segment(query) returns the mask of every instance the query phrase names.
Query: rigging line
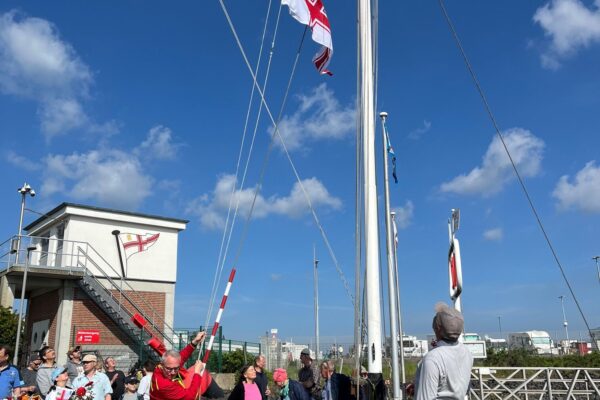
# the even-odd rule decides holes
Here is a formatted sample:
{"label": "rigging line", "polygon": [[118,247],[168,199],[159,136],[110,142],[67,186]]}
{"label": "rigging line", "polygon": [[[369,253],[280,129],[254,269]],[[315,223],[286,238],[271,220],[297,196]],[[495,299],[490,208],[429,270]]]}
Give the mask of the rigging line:
{"label": "rigging line", "polygon": [[[275,132],[271,136],[266,154],[262,165],[258,183],[255,189],[252,202],[245,222],[237,252],[234,259],[234,265],[238,260],[246,237],[249,224],[262,183],[274,142]],[[286,90],[280,109],[278,117],[278,121],[280,120],[287,100],[300,55],[307,29],[307,27],[305,27],[292,69]],[[252,75],[252,71],[249,67],[249,63],[231,19],[222,0],[219,0],[232,32],[248,68]],[[271,120],[275,126],[275,131],[278,130],[278,124],[274,123],[272,115],[260,87],[255,86],[261,95],[262,101],[265,105],[265,108]]]}
{"label": "rigging line", "polygon": [[[532,199],[512,157],[489,104],[482,88],[476,76],[453,24],[447,12],[442,0],[438,0],[443,13],[469,72],[483,103],[484,107],[507,154],[511,163],[513,169],[531,210],[543,235],[548,246],[564,280],[570,292],[591,337],[593,339],[592,333],[590,327],[572,287],[568,279],[552,243],[546,231]],[[594,346],[598,349],[598,345],[595,340],[592,340]]]}
{"label": "rigging line", "polygon": [[[251,143],[243,174],[241,183],[239,189],[240,191],[244,187],[254,146],[260,120],[262,114],[263,106],[262,102],[260,102],[259,108],[256,120]],[[262,89],[264,93],[266,90],[272,62],[278,28],[279,21],[283,4],[280,4],[279,12],[278,12],[270,53]],[[240,198],[238,197],[236,204],[232,225],[227,242],[221,268],[223,268],[226,260],[232,235],[234,225],[238,214],[240,202]]]}
{"label": "rigging line", "polygon": [[[208,326],[213,309],[217,290],[218,290],[218,283],[222,275],[222,266],[220,266],[225,257],[223,254],[225,239],[227,235],[233,200],[235,194],[243,150],[251,111],[255,92],[255,85],[252,85],[252,88],[247,110],[239,152],[236,166],[235,179],[230,196],[226,220],[221,241],[217,264],[210,297],[208,310],[204,326]],[[269,0],[265,20],[256,68],[255,69],[255,76],[257,75],[260,67],[270,12],[271,8],[272,0]],[[229,231],[233,230],[233,223]]]}
{"label": "rigging line", "polygon": [[[318,218],[309,196],[307,192],[290,155],[284,140],[279,130],[278,122],[281,118],[281,112],[278,117],[277,123],[274,118],[267,103],[263,92],[254,79],[254,82],[261,97],[261,100],[273,126],[274,132],[279,138],[283,149],[289,162],[293,172],[309,206],[312,215],[324,241],[338,273],[344,285],[345,289],[353,304],[354,304],[354,299],[349,289],[348,283],[341,269],[325,232]],[[219,0],[227,21],[250,74],[254,77],[252,69],[248,59],[223,0]],[[292,79],[290,79],[284,100],[285,101],[289,92]],[[298,52],[292,75],[294,74],[299,56]],[[239,250],[234,263],[239,259]],[[260,190],[260,185],[258,185],[255,194]],[[252,204],[252,210],[255,203],[256,195]],[[243,231],[247,231],[247,223]],[[306,34],[307,25],[304,31]],[[268,150],[270,151],[272,142]]]}
{"label": "rigging line", "polygon": [[[238,190],[242,190],[245,184],[250,162],[252,156],[260,119],[262,113],[263,105],[261,101],[256,119],[251,142],[240,185]],[[266,90],[271,68],[274,51],[280,18],[283,4],[280,4],[279,10],[277,16],[269,56],[263,84],[263,92],[267,91]],[[240,205],[240,198],[238,195],[231,226],[227,240],[223,257],[221,263],[221,275],[224,268],[229,252],[229,248]]]}

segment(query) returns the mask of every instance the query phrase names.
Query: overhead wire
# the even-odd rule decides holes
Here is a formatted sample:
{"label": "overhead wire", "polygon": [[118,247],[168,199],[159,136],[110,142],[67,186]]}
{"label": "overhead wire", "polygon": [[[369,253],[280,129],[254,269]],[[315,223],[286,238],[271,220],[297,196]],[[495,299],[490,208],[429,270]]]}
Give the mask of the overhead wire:
{"label": "overhead wire", "polygon": [[[216,269],[209,300],[209,304],[205,321],[204,327],[208,327],[209,322],[212,314],[222,272],[227,250],[225,246],[225,239],[229,231],[229,239],[233,231],[233,227],[235,219],[235,214],[230,228],[229,223],[233,202],[236,191],[240,166],[244,148],[248,125],[254,100],[255,88],[253,84],[252,87],[245,119],[242,137],[236,165],[235,178],[230,195],[227,214],[219,251]],[[265,18],[265,20],[257,62],[255,69],[255,75],[257,75],[260,67],[271,7],[273,0],[269,0]],[[252,147],[250,146],[248,158],[250,158]]]}
{"label": "overhead wire", "polygon": [[[274,134],[279,138],[284,152],[289,162],[295,177],[309,207],[312,216],[333,261],[338,274],[344,285],[347,294],[354,305],[354,297],[350,291],[348,283],[339,265],[339,263],[322,225],[319,220],[311,200],[301,179],[297,169],[290,155],[284,140],[279,130],[279,124],[288,94],[299,57],[300,52],[298,52],[282,104],[277,121],[274,117],[266,100],[264,93],[257,83],[256,78],[231,18],[223,0],[219,0],[223,11],[247,68],[252,77],[257,90],[259,93],[265,109],[273,126]],[[234,264],[236,264],[243,246],[247,232],[248,224],[252,215],[257,196],[260,190],[264,173],[264,168],[261,174],[260,183],[256,185],[255,193],[240,242],[237,253],[234,259]],[[269,148],[268,155],[271,150],[273,141],[272,139]],[[264,160],[268,162],[268,156]]]}
{"label": "overhead wire", "polygon": [[[485,109],[492,123],[498,137],[510,161],[511,165],[536,221],[541,231],[549,249],[561,274],[563,279],[567,286],[582,318],[590,336],[593,339],[592,331],[579,302],[563,268],[553,244],[548,235],[527,188],[524,181],[510,152],[494,115],[488,102],[482,87],[479,82],[456,30],[442,0],[438,0],[443,14],[457,45],[474,84],[483,103]],[[592,340],[593,345],[598,351],[598,345],[596,341]]]}

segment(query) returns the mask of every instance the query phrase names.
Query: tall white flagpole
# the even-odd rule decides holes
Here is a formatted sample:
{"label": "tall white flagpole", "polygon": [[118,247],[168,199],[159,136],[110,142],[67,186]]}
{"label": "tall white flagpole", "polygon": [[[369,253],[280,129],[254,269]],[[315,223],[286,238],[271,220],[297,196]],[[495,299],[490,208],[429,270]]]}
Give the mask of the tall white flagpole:
{"label": "tall white flagpole", "polygon": [[375,130],[373,68],[373,56],[371,14],[371,0],[359,0],[359,32],[361,85],[360,90],[361,108],[361,126],[363,134],[364,189],[365,223],[365,243],[367,310],[367,326],[368,372],[374,374],[382,374],[382,360],[381,309],[379,283],[379,244],[377,206],[377,192],[375,170]]}

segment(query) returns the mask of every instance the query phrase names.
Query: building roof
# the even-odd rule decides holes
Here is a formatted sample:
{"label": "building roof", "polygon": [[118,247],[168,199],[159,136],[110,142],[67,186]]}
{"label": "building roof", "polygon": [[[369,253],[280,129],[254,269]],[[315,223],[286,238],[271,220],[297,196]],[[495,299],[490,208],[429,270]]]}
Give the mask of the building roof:
{"label": "building roof", "polygon": [[132,212],[114,209],[98,207],[66,202],[64,202],[59,205],[23,228],[27,231],[44,221],[48,219],[52,219],[54,214],[56,214],[67,207],[74,207],[88,210],[113,213],[132,216],[142,217],[187,224],[189,220],[166,217],[156,215]]}

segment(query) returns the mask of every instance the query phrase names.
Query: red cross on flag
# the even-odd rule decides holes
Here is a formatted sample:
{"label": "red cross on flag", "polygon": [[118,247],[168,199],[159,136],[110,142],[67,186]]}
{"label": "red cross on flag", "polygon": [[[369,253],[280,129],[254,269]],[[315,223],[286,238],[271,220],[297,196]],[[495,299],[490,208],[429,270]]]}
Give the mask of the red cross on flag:
{"label": "red cross on flag", "polygon": [[324,74],[333,75],[327,68],[333,52],[332,39],[330,25],[322,0],[282,0],[282,4],[289,6],[290,15],[302,24],[310,26],[312,33],[312,39],[323,46],[319,52],[313,57],[313,61],[320,74]]}
{"label": "red cross on flag", "polygon": [[146,250],[152,246],[156,243],[158,239],[160,234],[147,233],[142,235],[138,234],[128,233],[122,233],[119,235],[125,252],[126,260],[132,255]]}

